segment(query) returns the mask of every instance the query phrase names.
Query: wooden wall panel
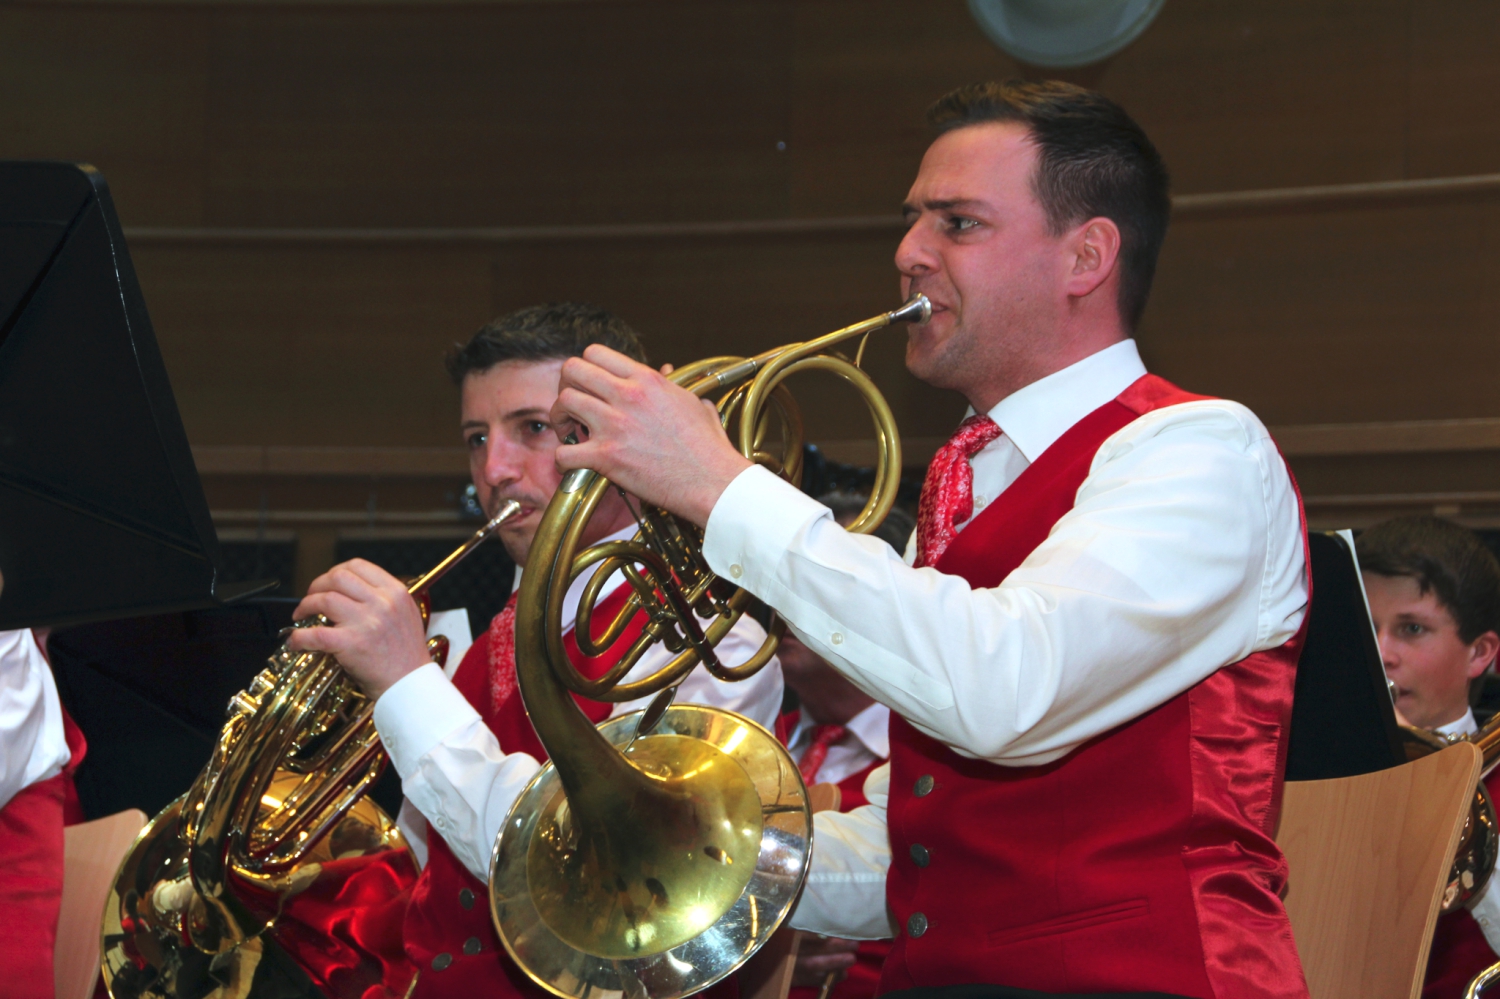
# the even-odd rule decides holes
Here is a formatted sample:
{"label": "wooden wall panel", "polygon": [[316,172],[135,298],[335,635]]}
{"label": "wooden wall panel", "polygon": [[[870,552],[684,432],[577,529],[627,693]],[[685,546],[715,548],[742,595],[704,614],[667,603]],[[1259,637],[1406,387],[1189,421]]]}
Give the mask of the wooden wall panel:
{"label": "wooden wall panel", "polygon": [[1172,172],[1177,193],[1301,186],[1401,178],[1404,170],[1404,122],[1407,115],[1409,0],[1266,0],[1252,4],[1203,2],[1166,3],[1157,22],[1134,44],[1110,61],[1090,82],[1130,109],[1160,148]]}
{"label": "wooden wall panel", "polygon": [[1493,172],[1500,168],[1500,59],[1500,5],[1488,0],[1445,0],[1439,3],[1413,3],[1411,7],[1411,34],[1412,66],[1408,116],[1403,120],[1408,143],[1407,168],[1410,176],[1438,176]]}
{"label": "wooden wall panel", "polygon": [[236,226],[315,225],[512,225],[768,216],[786,211],[786,160],[775,144],[786,137],[786,3],[713,1],[652,4],[602,3],[280,8],[234,7],[215,12],[208,223]]}
{"label": "wooden wall panel", "polygon": [[1140,337],[1144,354],[1157,371],[1199,391],[1242,400],[1271,424],[1366,422],[1500,415],[1500,394],[1494,390],[1494,372],[1500,369],[1500,288],[1500,244],[1491,236],[1500,218],[1500,197],[1443,203],[1306,212],[1272,216],[1180,221],[1169,235]]}
{"label": "wooden wall panel", "polygon": [[10,5],[0,8],[0,146],[0,157],[91,161],[105,172],[122,219],[127,223],[145,221],[166,225],[194,225],[203,221],[202,184],[207,122],[212,115],[207,92],[208,36],[215,12],[187,7],[110,8],[91,5]]}
{"label": "wooden wall panel", "polygon": [[483,254],[425,248],[417,252],[272,246],[224,249],[208,254],[192,248],[150,247],[133,255],[190,440],[202,444],[377,444],[389,446],[456,443],[456,401],[440,360],[449,344],[470,334],[489,316],[489,263]]}
{"label": "wooden wall panel", "polygon": [[[0,156],[88,159],[108,176],[126,227],[501,227],[799,219],[889,215],[901,201],[926,145],[922,110],[946,89],[971,79],[1047,74],[1018,65],[984,39],[961,0],[523,0],[501,3],[73,2],[0,5]],[[549,298],[594,298],[640,327],[660,357],[678,360],[822,332],[894,303],[893,229],[837,235],[371,244],[333,238],[238,244],[224,238],[135,240],[132,250],[194,445],[445,447],[452,443],[453,395],[437,362],[443,348],[498,312]],[[1274,426],[1500,416],[1490,377],[1500,361],[1496,195],[1262,213],[1182,215],[1169,238],[1141,341],[1153,366],[1190,387],[1243,399]],[[1491,0],[1173,0],[1139,41],[1104,64],[1060,75],[1103,89],[1140,119],[1166,154],[1179,195],[1500,173],[1500,7]],[[1492,492],[1492,450],[1424,455],[1309,455],[1294,459],[1311,492]],[[869,361],[911,437],[940,437],[962,406],[903,374],[897,334],[876,343]],[[217,504],[291,503],[290,478],[272,489],[220,472],[209,488]],[[820,436],[858,435],[862,424],[833,394],[815,392],[809,405]],[[369,482],[298,480],[312,504],[357,505]],[[409,508],[452,490],[446,478],[386,490]]]}
{"label": "wooden wall panel", "polygon": [[[492,311],[498,314],[539,301],[573,297],[598,303],[621,315],[644,335],[654,360],[681,363],[719,354],[749,355],[783,343],[809,339],[901,304],[892,257],[896,236],[878,235],[789,240],[683,241],[518,247],[496,257]],[[887,329],[872,336],[864,364],[882,388],[908,435],[945,437],[962,414],[963,402],[917,382],[904,371],[904,331]],[[813,439],[869,438],[869,421],[855,396],[825,378],[808,375],[795,379]]]}
{"label": "wooden wall panel", "polygon": [[[86,157],[113,179],[127,223],[245,225],[501,225],[867,214],[888,211],[903,193],[926,140],[921,111],[939,94],[962,81],[1029,73],[983,38],[960,0],[644,0],[637,2],[272,5],[222,3],[9,5],[0,10],[0,150],[4,155]],[[1500,72],[1490,55],[1500,43],[1500,12],[1490,0],[1265,0],[1257,5],[1175,0],[1137,42],[1104,65],[1068,73],[1120,99],[1144,122],[1167,155],[1180,193],[1346,182],[1492,171],[1500,153]]]}

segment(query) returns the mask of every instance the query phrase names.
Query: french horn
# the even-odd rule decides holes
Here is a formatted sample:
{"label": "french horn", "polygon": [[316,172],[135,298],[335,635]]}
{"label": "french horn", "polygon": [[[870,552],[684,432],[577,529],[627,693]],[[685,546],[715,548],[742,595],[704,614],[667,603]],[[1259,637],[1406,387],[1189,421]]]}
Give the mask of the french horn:
{"label": "french horn", "polygon": [[[290,994],[302,975],[275,942],[284,906],[335,868],[358,858],[383,858],[414,882],[416,867],[396,824],[365,794],[388,763],[372,720],[373,705],[329,653],[291,651],[283,644],[246,689],[234,695],[210,759],[189,790],[150,821],[120,864],[103,913],[103,977],[112,999],[224,999]],[[511,501],[455,551],[407,587],[427,618],[427,589],[521,509]],[[439,662],[446,656],[447,639],[434,638],[428,648]],[[329,623],[324,618],[308,618],[292,627]],[[356,997],[364,988],[351,982]]]}
{"label": "french horn", "polygon": [[[1441,901],[1441,913],[1447,914],[1465,906],[1493,883],[1497,859],[1500,854],[1500,837],[1493,800],[1483,780],[1500,762],[1500,716],[1490,719],[1478,732],[1450,739],[1422,729],[1402,725],[1401,735],[1408,760],[1420,758],[1443,749],[1457,741],[1470,741],[1480,749],[1483,759],[1480,782],[1471,801]],[[1465,991],[1465,999],[1480,999],[1500,978],[1500,963],[1495,963],[1471,980]]]}
{"label": "french horn", "polygon": [[[707,987],[731,974],[762,945],[790,912],[805,878],[811,843],[811,814],[799,770],[771,732],[730,711],[669,702],[676,685],[700,663],[719,680],[743,680],[770,662],[785,626],[774,622],[762,647],[744,664],[722,663],[714,648],[745,612],[752,596],[711,571],[701,553],[702,533],[695,525],[649,505],[631,506],[640,527],[634,539],[579,548],[585,526],[612,483],[590,470],[567,474],[539,524],[519,590],[516,621],[517,687],[550,761],[518,798],[496,842],[490,867],[490,910],[506,950],[532,979],[557,996],[673,999]],[[923,322],[932,314],[929,300],[918,294],[900,308],[808,341],[749,357],[713,357],[673,371],[671,379],[700,397],[711,398],[740,453],[796,484],[801,480],[803,423],[785,379],[805,370],[831,374],[854,388],[869,409],[878,446],[877,476],[868,503],[848,529],[865,534],[880,524],[894,502],[901,470],[900,443],[891,409],[858,362],[832,352],[836,345],[897,322]],[[645,614],[645,626],[606,674],[591,680],[575,669],[564,649],[561,618],[565,593],[584,573],[590,573],[575,619],[575,641],[586,656],[597,656],[621,640],[635,615]],[[649,708],[592,726],[571,695],[617,703],[655,695]],[[610,581],[622,576],[632,589],[624,608],[598,632],[592,621],[595,602]],[[673,654],[671,661],[646,678],[621,682],[656,642]]]}

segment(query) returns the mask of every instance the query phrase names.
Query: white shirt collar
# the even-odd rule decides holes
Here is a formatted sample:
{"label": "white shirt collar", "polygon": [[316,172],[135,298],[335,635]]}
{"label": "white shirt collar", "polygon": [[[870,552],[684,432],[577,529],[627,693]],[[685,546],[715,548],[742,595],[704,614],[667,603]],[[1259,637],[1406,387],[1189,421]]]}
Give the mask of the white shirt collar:
{"label": "white shirt collar", "polygon": [[1134,339],[1127,338],[1026,386],[1003,399],[988,414],[1029,462],[1033,462],[1078,421],[1117,396],[1146,372]]}
{"label": "white shirt collar", "polygon": [[1437,727],[1434,731],[1438,734],[1444,736],[1456,736],[1473,734],[1478,731],[1479,727],[1471,708],[1460,719],[1442,726]]}
{"label": "white shirt collar", "polygon": [[[890,709],[883,704],[875,703],[864,709],[844,724],[847,734],[851,734],[868,750],[881,759],[888,759],[890,755],[889,736]],[[811,731],[817,724],[805,710],[800,712],[797,725],[789,740],[791,746],[795,747],[811,738]]]}

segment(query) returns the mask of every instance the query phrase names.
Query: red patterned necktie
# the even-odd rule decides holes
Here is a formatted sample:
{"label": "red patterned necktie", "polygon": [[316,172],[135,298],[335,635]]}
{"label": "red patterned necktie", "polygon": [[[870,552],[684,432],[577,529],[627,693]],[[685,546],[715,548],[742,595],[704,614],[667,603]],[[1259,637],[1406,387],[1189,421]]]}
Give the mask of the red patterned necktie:
{"label": "red patterned necktie", "polygon": [[814,783],[817,774],[827,756],[830,745],[841,739],[846,733],[846,729],[843,725],[829,724],[820,724],[813,727],[812,741],[802,757],[799,768],[805,783],[810,786]]}
{"label": "red patterned necktie", "polygon": [[489,656],[492,711],[498,713],[504,703],[516,689],[515,624],[517,593],[513,593],[503,609],[492,621],[489,631]]}
{"label": "red patterned necktie", "polygon": [[939,449],[929,466],[919,501],[917,535],[917,567],[930,566],[937,562],[957,535],[956,524],[967,521],[973,515],[973,476],[970,458],[1001,435],[1000,427],[986,415],[976,414],[964,420],[946,445]]}

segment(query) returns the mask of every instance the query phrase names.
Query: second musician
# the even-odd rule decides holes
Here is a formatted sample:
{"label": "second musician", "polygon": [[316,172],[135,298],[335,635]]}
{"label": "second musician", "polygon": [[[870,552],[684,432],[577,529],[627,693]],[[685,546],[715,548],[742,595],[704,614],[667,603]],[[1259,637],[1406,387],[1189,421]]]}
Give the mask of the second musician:
{"label": "second musician", "polygon": [[[368,562],[354,560],[316,579],[295,615],[326,614],[336,626],[300,630],[290,640],[298,647],[332,650],[376,701],[374,718],[410,804],[425,817],[425,865],[411,898],[403,928],[406,951],[419,969],[415,996],[468,998],[548,995],[511,963],[492,927],[487,881],[491,847],[512,804],[546,758],[515,688],[514,598],[470,648],[451,681],[427,657],[420,617],[401,583]],[[636,333],[604,310],[567,303],[520,310],[488,325],[449,358],[449,371],[462,393],[462,433],[469,449],[473,482],[488,516],[509,498],[521,502],[525,513],[501,529],[501,539],[522,571],[541,515],[561,481],[554,457],[558,442],[550,420],[563,361],[598,343],[637,359],[645,358]],[[773,728],[783,698],[780,671],[775,661],[749,681],[723,684],[699,669],[684,680],[677,699],[728,708]],[[621,498],[613,494],[602,503],[585,536],[586,543],[633,536],[637,525]],[[765,632],[747,615],[719,647],[726,663],[742,662],[761,646]],[[586,672],[597,676],[613,663],[579,657],[570,621],[587,581],[586,575],[569,592],[564,616],[565,644]],[[594,722],[645,706],[641,703],[605,704],[579,700]],[[612,619],[630,590],[622,584],[612,596],[601,596],[596,611],[600,623]],[[671,656],[658,645],[639,662],[630,679],[656,670]],[[616,655],[631,644],[624,639],[612,647]]]}

